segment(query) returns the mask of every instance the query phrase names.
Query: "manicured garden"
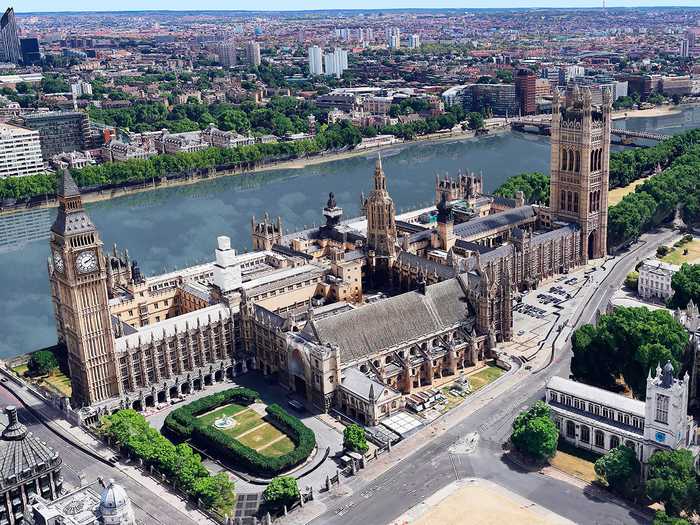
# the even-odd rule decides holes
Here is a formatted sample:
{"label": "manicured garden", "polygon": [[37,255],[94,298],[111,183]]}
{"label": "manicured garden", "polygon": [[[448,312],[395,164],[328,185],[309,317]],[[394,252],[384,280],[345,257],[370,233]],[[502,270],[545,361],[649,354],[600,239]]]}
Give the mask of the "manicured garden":
{"label": "manicured garden", "polygon": [[188,440],[235,467],[260,475],[270,476],[290,469],[306,460],[315,447],[315,435],[300,420],[292,416],[276,404],[265,407],[265,416],[258,412],[258,406],[251,406],[259,396],[257,392],[243,388],[233,388],[228,390],[199,399],[172,412],[165,421],[163,430],[176,439]]}

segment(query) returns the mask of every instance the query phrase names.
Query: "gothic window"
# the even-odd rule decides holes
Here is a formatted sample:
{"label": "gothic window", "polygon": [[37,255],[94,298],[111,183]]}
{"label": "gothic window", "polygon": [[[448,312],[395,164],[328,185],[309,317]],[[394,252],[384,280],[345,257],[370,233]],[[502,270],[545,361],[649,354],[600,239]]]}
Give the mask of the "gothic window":
{"label": "gothic window", "polygon": [[566,170],[568,164],[567,151],[566,149],[562,149],[561,168],[562,170]]}
{"label": "gothic window", "polygon": [[593,171],[595,170],[595,151],[593,150],[591,150],[590,155],[590,170]]}
{"label": "gothic window", "polygon": [[656,412],[655,419],[656,421],[664,424],[668,424],[669,398],[668,396],[661,394],[656,394]]}
{"label": "gothic window", "polygon": [[576,151],[575,154],[575,172],[579,173],[580,171],[581,160],[579,151]]}
{"label": "gothic window", "polygon": [[561,190],[560,203],[560,207],[562,211],[565,211],[566,209],[566,192],[563,190]]}
{"label": "gothic window", "polygon": [[574,171],[574,152],[575,151],[571,150],[568,155],[569,156],[568,169],[570,171]]}
{"label": "gothic window", "polygon": [[604,448],[604,444],[605,438],[603,431],[597,430],[595,432],[595,446],[599,448]]}
{"label": "gothic window", "polygon": [[579,210],[579,195],[578,193],[574,193],[574,199],[573,210],[576,214]]}
{"label": "gothic window", "polygon": [[582,425],[580,428],[580,440],[585,443],[589,443],[590,441],[590,429],[588,426]]}
{"label": "gothic window", "polygon": [[611,436],[610,437],[610,449],[612,449],[617,448],[620,444],[620,440],[618,436],[613,435]]}

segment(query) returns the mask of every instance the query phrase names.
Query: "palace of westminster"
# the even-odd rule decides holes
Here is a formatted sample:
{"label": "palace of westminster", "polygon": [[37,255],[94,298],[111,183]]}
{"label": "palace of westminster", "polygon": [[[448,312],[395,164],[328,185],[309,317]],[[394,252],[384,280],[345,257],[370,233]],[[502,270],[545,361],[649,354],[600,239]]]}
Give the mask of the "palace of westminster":
{"label": "palace of westminster", "polygon": [[319,227],[285,235],[280,219],[251,221],[253,252],[241,254],[232,249],[228,236],[218,237],[213,262],[147,278],[125,252],[103,253],[99,234],[83,207],[79,190],[67,171],[59,184],[60,209],[51,229],[49,271],[59,341],[67,348],[73,396],[71,402],[86,420],[120,407],[142,409],[254,368],[302,397],[319,410],[337,409],[370,425],[401,408],[413,390],[464,370],[495,354],[496,344],[513,338],[512,298],[546,279],[605,255],[611,114],[611,100],[607,92],[600,107],[593,105],[589,90],[574,90],[553,101],[550,206],[526,204],[521,192],[512,199],[483,194],[481,178],[469,173],[436,181],[435,208],[396,216],[388,179],[378,158],[371,191],[362,200],[364,217],[345,221],[332,193],[323,212],[325,223]]}

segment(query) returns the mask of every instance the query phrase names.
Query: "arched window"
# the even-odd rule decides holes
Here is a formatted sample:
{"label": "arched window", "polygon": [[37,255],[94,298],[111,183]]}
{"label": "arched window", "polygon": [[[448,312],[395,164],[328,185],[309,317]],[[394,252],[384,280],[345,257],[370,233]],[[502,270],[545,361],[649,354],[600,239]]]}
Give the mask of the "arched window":
{"label": "arched window", "polygon": [[605,436],[603,432],[600,430],[596,430],[595,433],[595,446],[599,448],[604,448],[604,440]]}
{"label": "arched window", "polygon": [[619,446],[620,444],[620,440],[618,436],[612,435],[610,437],[610,449],[613,449]]}
{"label": "arched window", "polygon": [[581,160],[579,151],[576,151],[575,154],[575,172],[579,173],[580,171]]}
{"label": "arched window", "polygon": [[566,192],[563,190],[561,190],[560,201],[560,208],[562,211],[566,210]]}
{"label": "arched window", "polygon": [[570,171],[574,171],[574,152],[575,151],[571,150],[568,155],[569,156],[568,169]]}
{"label": "arched window", "polygon": [[573,211],[576,213],[578,213],[579,209],[579,195],[578,193],[574,193]]}
{"label": "arched window", "polygon": [[566,436],[569,438],[575,438],[576,434],[575,427],[576,429],[575,424],[572,420],[567,420],[566,423]]}
{"label": "arched window", "polygon": [[595,150],[591,150],[590,155],[590,170],[593,171],[595,170]]}
{"label": "arched window", "polygon": [[582,425],[580,428],[580,440],[585,443],[589,443],[590,441],[590,429],[588,426]]}
{"label": "arched window", "polygon": [[566,149],[562,149],[561,168],[562,170],[566,170],[567,168],[567,151]]}

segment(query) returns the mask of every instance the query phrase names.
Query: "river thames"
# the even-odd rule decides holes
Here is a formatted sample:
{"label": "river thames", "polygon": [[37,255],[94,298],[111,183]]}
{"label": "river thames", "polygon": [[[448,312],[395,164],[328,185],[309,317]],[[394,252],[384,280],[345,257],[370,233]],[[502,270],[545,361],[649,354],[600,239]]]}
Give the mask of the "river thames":
{"label": "river thames", "polygon": [[[212,259],[217,235],[228,235],[238,250],[250,249],[250,221],[253,214],[260,217],[267,211],[272,216],[282,216],[284,229],[293,230],[322,221],[321,211],[329,192],[333,191],[347,218],[360,215],[360,193],[370,189],[376,152],[364,156],[332,161],[299,169],[275,170],[202,182],[195,185],[161,189],[86,205],[88,211],[107,249],[115,243],[121,248],[128,248],[130,256],[138,261],[143,273],[150,275]],[[549,171],[549,145],[547,137],[508,132],[492,136],[448,142],[412,143],[381,152],[389,190],[398,210],[414,208],[433,202],[435,175],[456,175],[461,169],[483,173],[485,191],[492,191],[510,176],[527,171]],[[42,210],[0,218],[0,359],[52,345],[56,339],[47,275],[48,227],[56,210]],[[614,127],[641,130],[655,130],[669,134],[700,126],[700,107],[688,107],[681,113],[650,118],[637,118],[614,122]]]}

